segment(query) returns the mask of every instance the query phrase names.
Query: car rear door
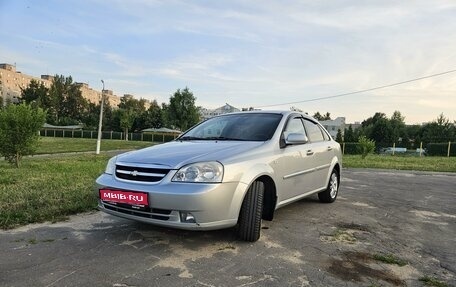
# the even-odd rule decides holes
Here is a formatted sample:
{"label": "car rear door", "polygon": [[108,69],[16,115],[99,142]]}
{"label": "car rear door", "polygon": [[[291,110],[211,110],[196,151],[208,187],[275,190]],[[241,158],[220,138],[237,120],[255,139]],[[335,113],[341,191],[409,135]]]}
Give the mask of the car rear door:
{"label": "car rear door", "polygon": [[325,131],[321,128],[319,124],[309,119],[304,119],[304,124],[306,131],[308,137],[310,142],[307,146],[308,161],[311,161],[315,170],[313,174],[313,180],[315,183],[314,189],[320,189],[326,187],[327,183],[327,178],[331,164],[334,152],[333,151],[332,141]]}

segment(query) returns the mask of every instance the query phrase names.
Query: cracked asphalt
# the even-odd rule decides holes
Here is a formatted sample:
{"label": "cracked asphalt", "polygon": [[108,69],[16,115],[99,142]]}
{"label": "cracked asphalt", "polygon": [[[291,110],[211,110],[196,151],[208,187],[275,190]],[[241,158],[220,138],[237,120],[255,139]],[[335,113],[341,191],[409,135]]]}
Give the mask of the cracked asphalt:
{"label": "cracked asphalt", "polygon": [[[434,277],[450,286],[456,285],[456,174],[448,174],[381,170],[347,169],[343,173],[342,184],[337,202],[330,204],[320,204],[315,196],[277,210],[273,222],[264,221],[261,239],[254,244],[236,241],[233,229],[205,232],[195,232],[165,229],[118,218],[98,212],[88,213],[71,217],[69,221],[54,224],[48,223],[31,225],[8,231],[0,231],[0,286],[276,286],[424,286],[419,279],[425,276]],[[373,255],[392,255],[407,262],[404,267],[375,260]]]}

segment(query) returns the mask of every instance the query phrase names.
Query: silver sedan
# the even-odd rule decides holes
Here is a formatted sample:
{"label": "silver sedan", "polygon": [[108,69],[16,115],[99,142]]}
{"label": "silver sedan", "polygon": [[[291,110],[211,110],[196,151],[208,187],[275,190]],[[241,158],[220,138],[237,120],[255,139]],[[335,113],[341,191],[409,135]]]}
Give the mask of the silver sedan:
{"label": "silver sedan", "polygon": [[99,209],[113,215],[144,222],[168,227],[191,230],[210,230],[237,226],[236,231],[240,239],[248,241],[259,240],[262,220],[272,220],[276,209],[316,193],[321,201],[329,204],[337,199],[341,172],[341,155],[340,146],[316,120],[304,114],[290,111],[250,111],[223,115],[206,120],[184,133],[174,141],[119,155],[110,159],[104,172],[96,181],[96,193],[99,199]]}

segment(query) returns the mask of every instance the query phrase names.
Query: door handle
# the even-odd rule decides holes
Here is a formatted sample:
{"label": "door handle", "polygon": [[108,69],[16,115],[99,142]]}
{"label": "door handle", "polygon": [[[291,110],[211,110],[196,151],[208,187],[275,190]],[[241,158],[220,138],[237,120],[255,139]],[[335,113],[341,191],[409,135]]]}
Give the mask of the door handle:
{"label": "door handle", "polygon": [[328,146],[327,150],[330,151],[333,149],[331,146]]}
{"label": "door handle", "polygon": [[311,150],[308,150],[306,154],[307,156],[311,156],[315,153]]}

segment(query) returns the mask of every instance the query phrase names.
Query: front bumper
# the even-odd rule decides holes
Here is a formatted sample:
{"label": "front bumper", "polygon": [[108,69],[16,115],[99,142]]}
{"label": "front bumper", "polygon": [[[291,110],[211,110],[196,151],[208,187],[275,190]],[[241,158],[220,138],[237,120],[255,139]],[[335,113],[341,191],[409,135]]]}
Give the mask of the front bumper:
{"label": "front bumper", "polygon": [[[213,184],[201,183],[189,183],[171,182],[171,175],[166,176],[160,183],[152,184],[148,183],[130,182],[118,180],[112,175],[102,174],[96,181],[95,191],[98,198],[98,208],[106,213],[125,218],[147,223],[168,227],[189,230],[209,230],[227,228],[236,225],[244,194],[248,187],[243,183],[233,182]],[[131,208],[118,206],[103,201],[99,199],[99,189],[106,188],[129,191],[134,191],[147,192],[149,200],[149,210],[136,210]],[[190,221],[185,221],[185,214],[189,214],[195,219]]]}

